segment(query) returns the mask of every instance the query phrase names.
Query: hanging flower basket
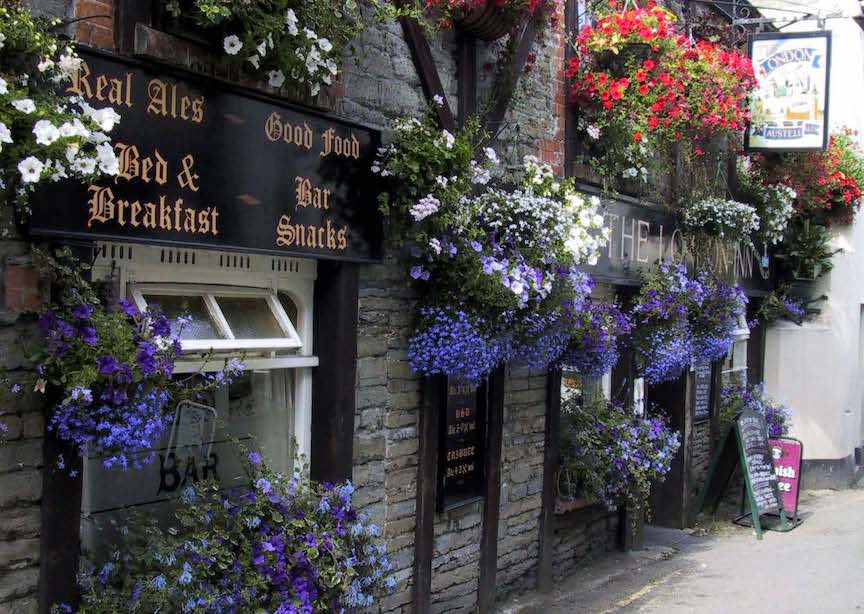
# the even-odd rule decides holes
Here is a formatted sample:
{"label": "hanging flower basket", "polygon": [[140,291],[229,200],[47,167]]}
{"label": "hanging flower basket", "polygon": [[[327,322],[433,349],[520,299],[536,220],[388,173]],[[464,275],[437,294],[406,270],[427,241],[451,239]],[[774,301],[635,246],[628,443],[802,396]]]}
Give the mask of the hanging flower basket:
{"label": "hanging flower basket", "polygon": [[509,32],[513,25],[512,15],[498,7],[494,2],[486,2],[467,12],[464,16],[455,18],[454,21],[461,30],[469,33],[484,41],[493,41],[499,39]]}

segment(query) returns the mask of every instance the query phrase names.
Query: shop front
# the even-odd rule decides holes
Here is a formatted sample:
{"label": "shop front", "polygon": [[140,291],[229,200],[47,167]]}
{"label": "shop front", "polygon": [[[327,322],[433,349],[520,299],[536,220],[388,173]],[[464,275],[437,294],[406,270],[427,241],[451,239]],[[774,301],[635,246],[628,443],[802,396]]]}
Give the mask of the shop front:
{"label": "shop front", "polygon": [[[257,450],[273,470],[286,474],[311,468],[312,478],[336,481],[351,478],[357,336],[357,263],[380,259],[381,230],[370,166],[381,137],[377,130],[294,107],[210,80],[102,53],[87,52],[68,89],[93,104],[109,102],[124,119],[113,135],[120,168],[116,179],[87,185],[56,183],[37,194],[30,231],[35,236],[72,247],[81,260],[91,263],[90,276],[136,310],[161,312],[171,320],[183,350],[174,367],[174,378],[219,378],[227,363],[243,363],[243,370],[226,385],[170,408],[171,427],[152,450],[140,450],[138,455],[156,459],[138,469],[107,468],[102,457],[84,457],[80,471],[46,471],[43,544],[51,554],[42,566],[44,602],[55,603],[73,592],[79,540],[86,551],[98,556],[110,552],[122,526],[138,517],[168,523],[183,492],[197,481],[213,479],[226,488],[245,483],[240,450]],[[48,433],[45,449],[62,453],[63,445]]]}

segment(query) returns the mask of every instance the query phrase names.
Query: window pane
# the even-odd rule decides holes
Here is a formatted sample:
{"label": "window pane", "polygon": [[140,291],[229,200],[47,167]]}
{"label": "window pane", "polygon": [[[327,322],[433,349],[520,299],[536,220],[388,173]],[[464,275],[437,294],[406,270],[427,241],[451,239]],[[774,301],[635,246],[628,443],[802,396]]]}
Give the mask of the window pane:
{"label": "window pane", "polygon": [[298,309],[294,301],[287,295],[283,293],[279,293],[278,296],[280,302],[282,306],[296,330],[298,324]]}
{"label": "window pane", "polygon": [[153,462],[133,471],[103,468],[98,458],[87,458],[84,462],[84,487],[82,505],[82,528],[85,545],[92,551],[105,551],[116,538],[111,523],[113,519],[122,525],[129,512],[141,512],[165,525],[172,521],[178,498],[186,487],[201,480],[214,479],[225,488],[246,485],[248,481],[239,452],[231,440],[236,437],[246,449],[259,451],[272,469],[287,474],[293,469],[294,394],[292,370],[258,370],[241,373],[230,385],[208,393],[197,403],[182,402],[172,407],[175,419],[172,428],[155,447],[156,457]]}
{"label": "window pane", "polygon": [[281,338],[286,336],[278,324],[273,313],[265,299],[256,297],[252,298],[242,297],[216,297],[217,302],[221,308],[231,330],[237,339],[271,338]]}
{"label": "window pane", "polygon": [[203,297],[199,296],[184,296],[149,294],[144,296],[149,308],[157,308],[172,321],[172,332],[177,334],[178,330],[176,321],[178,317],[184,316],[192,320],[184,325],[179,335],[181,339],[212,339],[221,338],[207,310]]}

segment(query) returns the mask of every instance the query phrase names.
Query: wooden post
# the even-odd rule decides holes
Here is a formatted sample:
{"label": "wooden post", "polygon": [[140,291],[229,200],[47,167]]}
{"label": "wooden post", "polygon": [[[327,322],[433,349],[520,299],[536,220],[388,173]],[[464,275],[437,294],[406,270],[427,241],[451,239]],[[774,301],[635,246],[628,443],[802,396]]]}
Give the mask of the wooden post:
{"label": "wooden post", "polygon": [[[40,542],[40,561],[38,589],[38,606],[40,614],[48,614],[53,605],[64,603],[74,608],[78,602],[77,572],[79,565],[82,488],[82,464],[77,448],[59,439],[55,431],[45,428],[43,443],[43,476],[41,506],[42,533]],[[67,466],[62,470],[56,466],[61,454]]]}
{"label": "wooden post", "polygon": [[549,593],[553,587],[554,525],[555,520],[554,513],[557,485],[555,479],[559,461],[559,442],[562,370],[556,366],[547,375],[547,389],[544,448],[543,485],[539,535],[537,588],[542,593]]}
{"label": "wooden post", "polygon": [[434,544],[434,525],[436,500],[440,412],[446,396],[446,376],[432,376],[423,379],[420,414],[418,464],[418,475],[416,499],[415,550],[412,608],[415,614],[425,614],[430,611],[432,567]]}
{"label": "wooden post", "polygon": [[146,0],[117,0],[115,9],[114,30],[115,45],[119,53],[130,55],[134,54],[136,25],[140,23],[148,26],[152,26],[153,14],[153,2]]}
{"label": "wooden post", "polygon": [[498,367],[489,375],[488,398],[488,432],[485,479],[486,485],[481,541],[478,598],[478,611],[482,614],[494,612],[496,590],[497,558],[501,473],[501,458],[503,433],[504,367]]}
{"label": "wooden post", "polygon": [[477,67],[476,40],[474,36],[462,32],[459,36],[458,85],[458,123],[460,127],[464,126],[466,120],[477,112]]}
{"label": "wooden post", "polygon": [[339,482],[352,478],[355,401],[355,385],[357,358],[358,283],[358,266],[354,263],[319,261],[314,293],[315,307],[313,325],[314,350],[319,359],[319,366],[314,370],[311,433],[311,449],[315,451],[310,458],[310,476],[317,481]]}

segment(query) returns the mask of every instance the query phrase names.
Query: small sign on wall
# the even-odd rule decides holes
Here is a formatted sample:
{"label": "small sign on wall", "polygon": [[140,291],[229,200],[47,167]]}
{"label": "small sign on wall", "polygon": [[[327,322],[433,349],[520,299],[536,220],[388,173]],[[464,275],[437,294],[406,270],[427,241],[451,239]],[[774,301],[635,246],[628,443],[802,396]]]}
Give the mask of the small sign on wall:
{"label": "small sign on wall", "polygon": [[439,442],[438,492],[437,501],[438,511],[445,511],[474,501],[483,496],[485,468],[486,412],[486,397],[484,384],[479,387],[458,380],[448,379],[444,410],[442,414]]}
{"label": "small sign on wall", "polygon": [[708,361],[702,361],[695,364],[693,368],[694,374],[693,396],[694,418],[696,422],[700,421],[709,420],[711,416],[711,402],[712,364]]}

